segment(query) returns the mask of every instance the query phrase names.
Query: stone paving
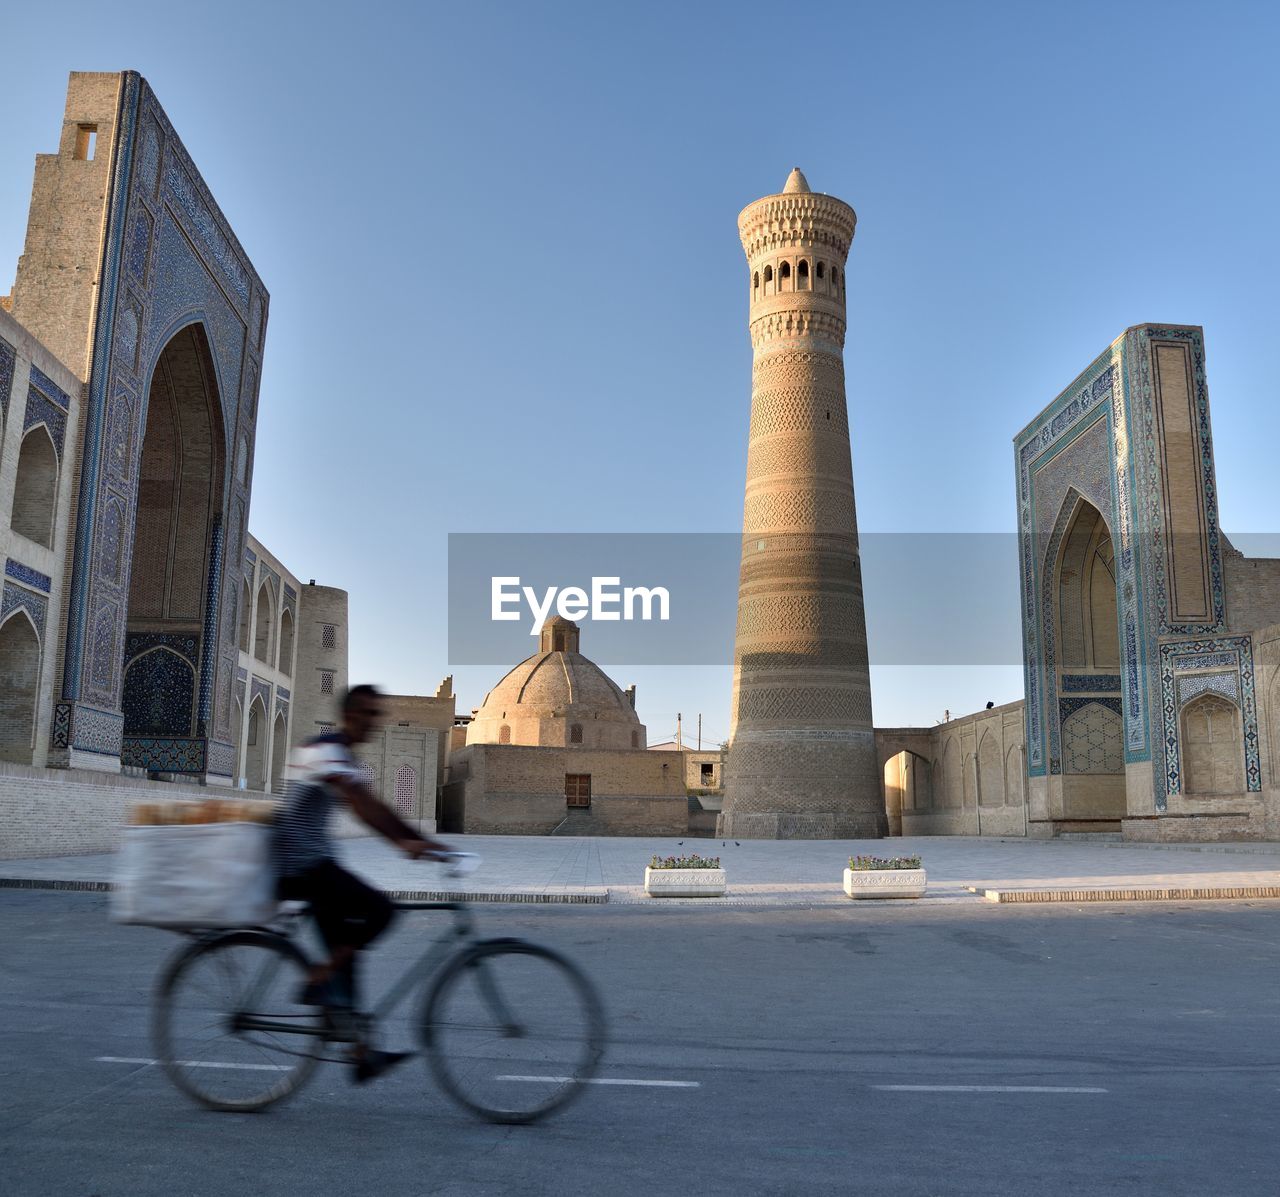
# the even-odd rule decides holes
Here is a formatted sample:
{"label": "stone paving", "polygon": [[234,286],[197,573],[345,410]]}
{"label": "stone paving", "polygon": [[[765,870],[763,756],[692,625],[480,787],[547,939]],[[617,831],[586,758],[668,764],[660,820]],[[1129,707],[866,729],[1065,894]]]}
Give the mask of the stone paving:
{"label": "stone paving", "polygon": [[[1079,896],[1089,891],[1228,890],[1280,888],[1280,843],[1177,846],[955,837],[924,837],[871,841],[727,841],[695,839],[448,836],[449,843],[482,856],[481,867],[471,876],[454,880],[440,865],[407,860],[377,838],[341,840],[338,850],[348,865],[389,891],[406,895],[450,893],[512,901],[608,901],[661,907],[691,902],[703,905],[847,905],[841,885],[842,872],[850,854],[921,855],[928,874],[927,903],[981,902],[984,890],[1034,890]],[[648,899],[643,892],[643,871],[652,856],[695,852],[721,857],[729,888],[724,899]],[[110,880],[114,857],[109,854],[0,862],[0,886],[42,885],[101,888]]]}

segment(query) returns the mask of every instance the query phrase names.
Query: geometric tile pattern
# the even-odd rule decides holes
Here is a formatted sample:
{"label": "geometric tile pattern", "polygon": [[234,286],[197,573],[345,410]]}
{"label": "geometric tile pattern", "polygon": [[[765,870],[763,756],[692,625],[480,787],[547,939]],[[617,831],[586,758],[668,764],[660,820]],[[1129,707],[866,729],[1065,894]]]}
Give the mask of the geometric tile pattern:
{"label": "geometric tile pattern", "polygon": [[21,586],[15,585],[6,579],[0,598],[0,624],[16,609],[23,609],[30,617],[43,645],[48,605],[48,599]]}
{"label": "geometric tile pattern", "polygon": [[123,765],[159,772],[190,773],[201,773],[205,771],[206,741],[201,737],[129,736],[123,738],[120,754]]}
{"label": "geometric tile pattern", "polygon": [[1061,678],[1061,689],[1063,693],[1078,693],[1082,692],[1099,693],[1117,693],[1121,690],[1122,678],[1117,674],[1097,674],[1081,675],[1063,674]]}
{"label": "geometric tile pattern", "polygon": [[[23,424],[24,433],[42,422],[47,428],[60,460],[63,452],[67,415],[66,410],[58,405],[42,390],[36,389],[34,381],[29,389]],[[65,401],[67,397],[49,382],[49,387]],[[32,370],[33,377],[38,371],[33,365]]]}
{"label": "geometric tile pattern", "polygon": [[1239,706],[1239,677],[1237,672],[1229,674],[1200,674],[1177,677],[1178,704],[1180,708],[1202,693],[1210,692],[1222,695],[1230,699]]}
{"label": "geometric tile pattern", "polygon": [[5,576],[48,594],[51,589],[51,577],[33,569],[12,558],[7,558],[5,566]]}
{"label": "geometric tile pattern", "polygon": [[16,363],[16,350],[1,338],[0,340],[0,422],[7,418],[8,407]]}
{"label": "geometric tile pattern", "polygon": [[1123,723],[1118,701],[1113,705],[1091,700],[1064,720],[1062,727],[1063,747],[1063,769],[1066,774],[1122,774],[1124,769],[1123,738]]}

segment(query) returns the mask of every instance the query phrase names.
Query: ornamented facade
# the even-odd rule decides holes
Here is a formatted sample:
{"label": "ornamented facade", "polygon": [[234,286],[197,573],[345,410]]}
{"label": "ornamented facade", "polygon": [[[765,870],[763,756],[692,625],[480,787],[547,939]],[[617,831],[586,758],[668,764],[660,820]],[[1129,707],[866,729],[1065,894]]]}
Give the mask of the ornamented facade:
{"label": "ornamented facade", "polygon": [[[300,706],[311,718],[346,681],[346,593],[300,583],[247,532],[260,374],[269,300],[264,286],[144,78],[125,72],[72,74],[57,153],[37,156],[29,224],[12,294],[0,300],[0,551],[6,563],[0,619],[0,758],[13,764],[272,788]],[[313,623],[332,627],[332,667],[318,668],[323,646],[310,643]]]}

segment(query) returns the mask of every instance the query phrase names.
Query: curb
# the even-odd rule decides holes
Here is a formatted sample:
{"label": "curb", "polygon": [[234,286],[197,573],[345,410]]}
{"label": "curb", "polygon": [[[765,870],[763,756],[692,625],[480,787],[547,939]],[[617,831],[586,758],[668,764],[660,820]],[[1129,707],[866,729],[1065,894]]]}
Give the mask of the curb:
{"label": "curb", "polygon": [[[540,904],[608,904],[608,892],[471,892],[397,889],[383,891],[390,899],[407,901],[460,901],[474,903]],[[110,882],[87,880],[67,880],[32,878],[0,878],[0,889],[76,891],[87,892],[110,892],[113,887]]]}
{"label": "curb", "polygon": [[1020,903],[1143,902],[1163,902],[1200,900],[1280,899],[1280,886],[1262,886],[1187,887],[1035,890],[1031,889],[1017,890],[983,889],[976,887],[966,887],[970,892],[981,895],[990,901],[1003,904]]}

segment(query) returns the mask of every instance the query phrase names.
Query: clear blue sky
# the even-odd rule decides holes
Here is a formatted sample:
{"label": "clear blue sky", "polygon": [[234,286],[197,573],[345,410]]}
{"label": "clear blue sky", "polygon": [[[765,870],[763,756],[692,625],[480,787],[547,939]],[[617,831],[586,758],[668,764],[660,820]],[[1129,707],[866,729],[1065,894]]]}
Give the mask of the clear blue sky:
{"label": "clear blue sky", "polygon": [[[779,189],[793,163],[860,214],[849,270],[848,386],[860,526],[865,530],[1012,531],[1014,524],[1011,436],[1126,326],[1149,320],[1205,325],[1223,527],[1229,532],[1280,529],[1273,457],[1280,435],[1275,359],[1278,9],[1270,4],[626,4],[508,4],[60,3],[5,5],[6,98],[0,136],[0,268],[11,278],[25,223],[34,154],[55,149],[67,71],[137,69],[149,79],[273,294],[250,526],[295,572],[351,591],[352,675],[427,693],[446,672],[445,535],[448,531],[732,531],[740,526],[750,379],[745,273],[734,217],[748,201]],[[922,722],[1020,695],[1017,669],[881,669],[873,680],[878,723]],[[638,687],[652,739],[701,710],[709,733],[727,731],[728,668],[618,670]],[[491,668],[459,670],[460,710],[476,704],[495,679]],[[1016,613],[1015,594],[990,599]]]}

